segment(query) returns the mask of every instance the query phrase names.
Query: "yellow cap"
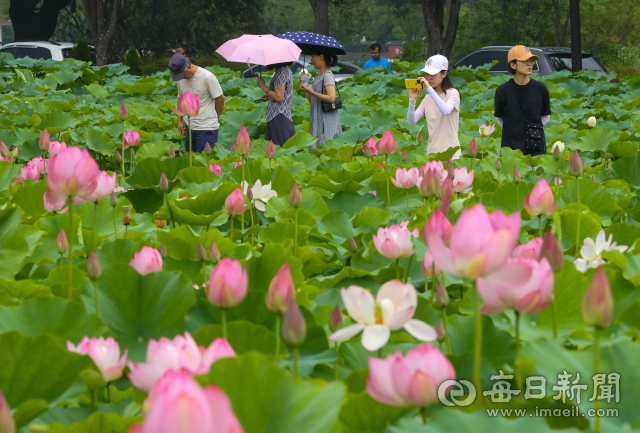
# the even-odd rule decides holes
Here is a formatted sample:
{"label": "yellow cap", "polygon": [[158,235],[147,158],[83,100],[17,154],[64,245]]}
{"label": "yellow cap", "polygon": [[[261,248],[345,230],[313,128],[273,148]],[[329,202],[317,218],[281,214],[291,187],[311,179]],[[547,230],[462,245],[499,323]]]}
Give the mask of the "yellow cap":
{"label": "yellow cap", "polygon": [[536,61],[540,60],[538,56],[532,54],[530,50],[526,47],[522,45],[512,47],[508,53],[508,61],[509,63],[515,60],[525,61],[530,59]]}

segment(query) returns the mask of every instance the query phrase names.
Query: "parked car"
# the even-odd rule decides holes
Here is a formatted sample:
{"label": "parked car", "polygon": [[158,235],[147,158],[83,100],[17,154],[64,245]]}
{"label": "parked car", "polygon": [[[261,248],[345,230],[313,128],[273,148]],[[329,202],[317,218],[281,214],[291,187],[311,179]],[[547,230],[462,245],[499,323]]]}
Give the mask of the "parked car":
{"label": "parked car", "polygon": [[[17,59],[27,57],[34,59],[51,59],[57,61],[61,61],[69,57],[71,51],[75,44],[68,42],[63,42],[23,41],[15,41],[4,45],[0,48],[0,52],[9,52]],[[95,63],[95,47],[89,46],[94,65]]]}
{"label": "parked car", "polygon": [[[567,70],[571,70],[571,60],[572,54],[570,48],[562,47],[545,47],[535,48],[529,47],[531,53],[541,58],[533,67],[533,71],[541,75],[547,75],[556,71]],[[498,63],[488,73],[496,73],[509,74],[508,67],[508,51],[513,47],[509,46],[486,46],[468,55],[456,63],[452,68],[457,68],[461,66],[468,66],[475,68],[491,62],[498,59]],[[584,70],[595,70],[598,74],[606,76],[608,73],[602,64],[590,53],[582,51],[582,61]]]}
{"label": "parked car", "polygon": [[[353,77],[358,70],[362,70],[363,69],[351,63],[342,61],[338,61],[337,66],[340,68],[338,72],[334,74],[336,81],[339,82]],[[264,72],[268,70],[265,66],[257,65],[242,72],[242,78],[254,78],[259,76],[259,72]],[[290,66],[291,71],[295,75],[304,67],[308,67],[311,65],[310,60],[299,59]]]}

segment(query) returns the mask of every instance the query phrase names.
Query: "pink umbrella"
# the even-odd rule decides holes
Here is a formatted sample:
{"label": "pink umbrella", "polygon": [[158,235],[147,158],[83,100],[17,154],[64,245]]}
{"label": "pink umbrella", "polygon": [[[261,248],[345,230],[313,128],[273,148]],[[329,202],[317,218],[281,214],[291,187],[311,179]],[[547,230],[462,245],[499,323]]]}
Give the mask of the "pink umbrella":
{"label": "pink umbrella", "polygon": [[276,37],[272,35],[243,35],[241,37],[227,41],[215,51],[230,62],[251,63],[265,66],[267,65],[288,62],[293,62],[299,59],[301,50],[296,44],[289,40]]}

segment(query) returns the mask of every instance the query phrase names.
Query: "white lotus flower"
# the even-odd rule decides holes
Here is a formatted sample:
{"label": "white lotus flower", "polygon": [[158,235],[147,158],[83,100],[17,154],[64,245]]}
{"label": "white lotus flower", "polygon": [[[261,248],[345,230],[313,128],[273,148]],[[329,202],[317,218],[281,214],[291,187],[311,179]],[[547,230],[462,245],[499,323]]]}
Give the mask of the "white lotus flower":
{"label": "white lotus flower", "polygon": [[[271,189],[271,182],[263,186],[259,178],[251,189],[253,196],[252,204],[253,203],[257,209],[263,212],[265,211],[265,207],[269,199],[277,196],[277,192]],[[242,184],[244,194],[247,194],[248,183],[245,180]]]}
{"label": "white lotus flower", "polygon": [[342,288],[341,292],[343,301],[350,316],[356,323],[338,331],[329,338],[330,341],[340,341],[350,339],[363,331],[362,344],[368,351],[375,351],[383,347],[389,340],[390,332],[403,328],[416,339],[423,341],[433,341],[437,339],[437,333],[431,326],[423,322],[412,318],[418,303],[416,290],[412,284],[404,284],[398,279],[385,283],[378,292],[375,300],[369,291],[357,286],[351,286],[347,289]]}
{"label": "white lotus flower", "polygon": [[559,149],[559,153],[561,154],[564,152],[565,148],[565,144],[560,141],[555,142],[553,145],[551,150],[553,154],[553,152],[557,146]]}
{"label": "white lotus flower", "polygon": [[596,268],[606,263],[601,256],[602,252],[616,250],[623,254],[628,248],[628,246],[616,246],[617,242],[612,242],[612,234],[610,234],[608,239],[605,239],[605,233],[602,229],[598,234],[595,240],[591,238],[586,238],[580,252],[582,258],[575,259],[574,264],[577,270],[584,273],[588,268]]}
{"label": "white lotus flower", "polygon": [[591,117],[588,118],[587,125],[592,128],[596,126],[597,122],[596,117],[591,116]]}

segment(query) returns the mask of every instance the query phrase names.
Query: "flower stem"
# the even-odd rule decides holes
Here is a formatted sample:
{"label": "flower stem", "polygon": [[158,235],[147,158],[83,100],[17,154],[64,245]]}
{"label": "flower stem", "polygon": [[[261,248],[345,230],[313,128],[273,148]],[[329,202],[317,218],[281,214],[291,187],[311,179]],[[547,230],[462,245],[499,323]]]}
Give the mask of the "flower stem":
{"label": "flower stem", "polygon": [[409,189],[407,189],[407,194],[406,192],[407,200],[407,221],[409,218]]}
{"label": "flower stem", "polygon": [[500,169],[497,170],[498,178],[498,185],[501,186],[501,180],[500,173]]}
{"label": "flower stem", "polygon": [[122,125],[122,152],[121,159],[122,179],[124,183],[125,177],[125,152],[124,154],[125,146],[125,123],[123,120]]}
{"label": "flower stem", "polygon": [[427,218],[427,203],[425,198],[424,197],[422,198],[423,204],[423,211],[425,219],[425,224],[426,226]]}
{"label": "flower stem", "polygon": [[579,179],[580,178],[576,177],[576,192],[577,196],[578,212],[577,222],[576,237],[576,243],[575,256],[577,257],[578,253],[580,250],[580,214],[581,216],[580,207],[580,198]]}
{"label": "flower stem", "polygon": [[94,289],[95,305],[96,315],[99,319],[100,317],[99,308],[98,289],[97,280],[94,280]]}
{"label": "flower stem", "polygon": [[97,253],[97,238],[96,234],[97,218],[97,213],[99,202],[95,201],[94,204],[93,226],[93,251]]}
{"label": "flower stem", "polygon": [[520,333],[520,321],[521,315],[519,311],[515,311],[515,325],[516,347],[516,351],[514,361],[514,370],[516,374],[516,382],[519,389],[522,389],[522,379],[520,374],[520,370],[517,366],[517,363],[520,351],[521,346]]}
{"label": "flower stem", "polygon": [[538,234],[541,239],[543,237],[542,232],[542,215],[538,215]]}
{"label": "flower stem", "polygon": [[231,218],[231,224],[229,232],[229,237],[232,242],[233,242],[233,233],[232,235],[233,227],[233,215]]}
{"label": "flower stem", "polygon": [[338,353],[335,364],[335,381],[338,381],[339,379],[339,360],[340,356],[339,351],[339,342],[336,341],[334,347],[337,353]]}
{"label": "flower stem", "polygon": [[400,280],[400,273],[399,258],[397,258],[396,261],[396,279]]}
{"label": "flower stem", "polygon": [[378,351],[378,358],[381,359],[383,358],[383,352],[381,347]]}
{"label": "flower stem", "polygon": [[296,208],[295,211],[295,224],[294,243],[294,257],[297,257],[298,243],[298,208]]}
{"label": "flower stem", "polygon": [[175,228],[175,219],[173,215],[172,209],[168,200],[168,196],[166,191],[164,192],[164,196],[167,206],[167,207],[169,210],[170,216],[172,221],[172,227]]}
{"label": "flower stem", "polygon": [[559,200],[558,192],[559,182],[559,162],[560,161],[556,160],[556,179],[554,183],[555,183],[556,196],[556,200]]}
{"label": "flower stem", "polygon": [[518,212],[522,211],[521,210],[519,198],[519,184],[516,184],[516,192],[517,202]]}
{"label": "flower stem", "polygon": [[[474,282],[472,285],[472,291],[475,320],[475,335],[474,358],[474,369],[473,374],[474,384],[477,391],[479,394],[481,391],[481,372],[482,350],[482,339],[483,335],[482,324],[482,316],[480,312],[480,295]],[[478,401],[482,404],[482,400]]]}
{"label": "flower stem", "polygon": [[407,283],[409,276],[412,263],[413,256],[409,256],[409,260],[408,264],[407,269],[404,276],[404,284],[408,284]]}
{"label": "flower stem", "polygon": [[294,380],[298,380],[299,376],[299,350],[296,346],[293,351],[294,365]]}
{"label": "flower stem", "polygon": [[68,244],[69,242],[68,259],[68,300],[71,301],[72,299],[72,262],[73,240],[74,236],[73,229],[73,206],[72,199],[73,198],[69,197],[69,225],[70,223],[69,229]]}
{"label": "flower stem", "polygon": [[426,406],[424,406],[420,408],[420,413],[422,421],[423,424],[427,424],[428,420],[427,415],[427,410]]}
{"label": "flower stem", "polygon": [[221,318],[223,331],[223,338],[226,340],[228,340],[227,328],[227,312],[226,308],[223,308],[222,310],[222,314]]}
{"label": "flower stem", "polygon": [[451,347],[450,338],[448,332],[447,316],[446,311],[446,307],[442,309],[443,323],[443,325],[445,329],[445,336],[447,348],[447,354],[451,356]]}
{"label": "flower stem", "polygon": [[[600,346],[600,334],[599,330],[595,327],[594,338],[594,376],[598,374],[599,370]],[[595,422],[595,432],[600,433],[601,429],[601,421],[598,412],[600,408],[600,402],[599,398],[596,398],[595,403],[595,411],[596,415]],[[598,396],[598,384],[596,380],[594,380],[594,396]]]}
{"label": "flower stem", "polygon": [[111,382],[108,382],[106,386],[107,396],[108,403],[111,403],[110,388],[110,386]]}
{"label": "flower stem", "polygon": [[276,358],[279,358],[280,346],[280,323],[281,317],[280,319],[280,314],[276,314],[275,335],[276,333],[276,345],[275,354]]}
{"label": "flower stem", "polygon": [[117,240],[117,231],[116,216],[116,212],[114,207],[113,209],[113,213],[114,231],[114,240]]}
{"label": "flower stem", "polygon": [[389,187],[390,180],[388,166],[388,155],[385,155],[385,164],[387,183],[387,204],[388,212],[390,215],[390,185]]}
{"label": "flower stem", "polygon": [[192,139],[192,133],[190,121],[190,116],[187,116],[187,119],[189,131],[189,143],[190,163],[190,168],[192,165],[193,150]]}
{"label": "flower stem", "polygon": [[[242,172],[242,181],[241,185],[244,185],[245,179],[245,172],[244,161],[241,166]],[[241,216],[241,230],[244,231],[244,211]],[[247,188],[249,187],[248,185]]]}

